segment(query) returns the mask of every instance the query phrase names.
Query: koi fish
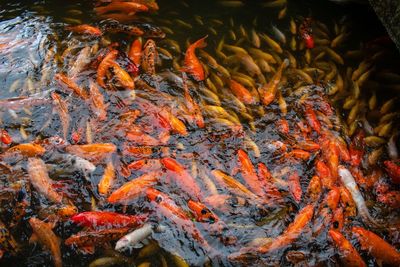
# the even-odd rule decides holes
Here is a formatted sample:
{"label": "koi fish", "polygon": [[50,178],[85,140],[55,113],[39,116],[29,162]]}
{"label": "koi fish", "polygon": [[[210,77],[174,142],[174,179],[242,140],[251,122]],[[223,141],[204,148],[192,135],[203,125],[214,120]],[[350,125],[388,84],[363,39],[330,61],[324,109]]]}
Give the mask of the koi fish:
{"label": "koi fish", "polygon": [[75,82],[65,75],[60,73],[57,73],[54,77],[59,84],[62,88],[67,89],[73,92],[84,100],[88,100],[89,99],[89,95],[85,90],[78,86]]}
{"label": "koi fish", "polygon": [[136,198],[142,194],[144,190],[156,184],[159,176],[161,176],[161,172],[151,172],[143,175],[131,181],[126,183],[118,189],[113,192],[108,198],[107,201],[114,204],[119,203],[123,204],[128,202]]}
{"label": "koi fish", "polygon": [[239,83],[234,80],[230,80],[229,85],[230,83],[230,88],[234,95],[241,101],[245,104],[255,104],[255,100],[249,90]]}
{"label": "koi fish", "polygon": [[23,155],[21,156],[32,157],[39,156],[43,155],[46,151],[45,148],[37,144],[27,143],[25,144],[20,144],[12,147],[8,149],[6,153],[9,154],[17,153]]}
{"label": "koi fish", "polygon": [[314,48],[314,39],[312,33],[311,22],[312,22],[310,18],[306,18],[300,26],[299,28],[299,32],[307,48],[310,49]]}
{"label": "koi fish", "polygon": [[42,159],[34,158],[28,158],[28,172],[30,180],[33,186],[40,194],[44,196],[51,201],[57,203],[62,203],[63,197],[52,188],[52,180],[49,178],[46,166]]}
{"label": "koi fish", "polygon": [[285,59],[280,66],[277,71],[269,82],[259,89],[259,91],[262,103],[266,106],[270,104],[275,98],[276,94],[277,94],[278,86],[281,80],[282,74],[284,70],[288,65],[289,67],[289,60]]}
{"label": "koi fish", "polygon": [[53,93],[52,91],[51,96],[55,104],[55,107],[60,118],[63,131],[63,138],[65,139],[67,138],[70,122],[70,118],[68,110],[68,106],[66,102],[61,97],[61,96],[54,92]]}
{"label": "koi fish", "polygon": [[203,204],[199,202],[196,202],[192,200],[189,200],[188,202],[188,206],[189,208],[195,216],[196,220],[200,222],[207,222],[212,224],[219,221],[219,218],[209,209]]}
{"label": "koi fish", "polygon": [[129,59],[137,66],[139,66],[141,62],[142,54],[142,39],[140,38],[136,38],[132,43],[129,50],[128,55]]}
{"label": "koi fish", "polygon": [[98,119],[102,121],[106,119],[107,115],[107,106],[109,105],[104,103],[104,97],[97,86],[93,81],[94,80],[90,80],[89,92],[90,98],[90,106],[93,112],[97,117]]}
{"label": "koi fish", "polygon": [[144,246],[140,243],[149,237],[155,232],[163,232],[166,230],[164,226],[160,225],[156,226],[146,223],[141,227],[126,235],[117,241],[116,245],[115,246],[115,250],[120,251],[122,251],[128,248],[140,248]]}
{"label": "koi fish", "polygon": [[397,162],[393,160],[392,161],[386,160],[388,161],[384,161],[384,164],[387,172],[393,183],[398,184],[400,184],[400,161],[398,162]]}
{"label": "koi fish", "polygon": [[71,173],[77,171],[82,172],[88,180],[87,176],[95,171],[96,167],[95,165],[94,165],[89,161],[75,155],[67,154],[65,154],[53,153],[49,161],[58,163],[56,164],[47,164],[50,173],[55,172],[62,172]]}
{"label": "koi fish", "polygon": [[133,81],[131,77],[119,64],[114,61],[110,63],[110,65],[117,80],[121,86],[122,87],[125,89],[129,90],[133,90],[135,87],[134,81]]}
{"label": "koi fish", "polygon": [[148,39],[150,40],[147,40],[144,46],[144,47],[141,60],[141,65],[144,71],[149,75],[155,75],[156,72],[155,67],[158,56],[157,48],[155,43],[152,39]]}
{"label": "koi fish", "polygon": [[94,8],[97,14],[101,15],[112,11],[120,12],[129,14],[131,15],[136,13],[137,12],[144,12],[148,11],[148,7],[145,5],[133,2],[112,2],[108,4],[109,5]]}
{"label": "koi fish", "polygon": [[147,214],[139,215],[126,215],[113,212],[103,211],[87,211],[89,212],[84,212],[74,215],[71,219],[71,221],[80,226],[89,227],[93,229],[100,227],[114,228],[119,227],[137,227],[143,224],[147,219]]}
{"label": "koi fish", "polygon": [[192,114],[190,117],[193,121],[194,120],[199,128],[204,128],[204,119],[200,109],[200,107],[194,100],[191,96],[189,90],[187,83],[187,77],[185,72],[182,72],[182,81],[184,92],[184,97],[186,101],[186,105],[188,109]]}
{"label": "koi fish", "polygon": [[206,251],[210,250],[210,246],[204,238],[190,219],[182,209],[176,205],[174,201],[165,194],[157,190],[149,187],[146,191],[146,194],[149,200],[155,204],[157,211],[161,213],[161,215],[171,220],[189,234],[196,240],[205,247]]}
{"label": "koi fish", "polygon": [[265,196],[265,193],[260,185],[257,174],[251,160],[245,151],[239,149],[237,153],[238,155],[239,168],[241,172],[243,178],[246,183],[252,191],[253,192],[257,195],[261,197]]}
{"label": "koi fish", "polygon": [[294,220],[281,235],[273,239],[272,242],[268,242],[265,244],[257,248],[252,247],[248,247],[242,248],[239,252],[231,254],[228,258],[232,260],[239,260],[244,257],[246,257],[246,254],[256,252],[264,254],[272,252],[285,247],[294,242],[303,231],[305,226],[310,222],[314,212],[314,208],[311,204],[306,206],[301,210],[299,212],[296,216]]}
{"label": "koi fish", "polygon": [[38,241],[40,243],[45,247],[50,250],[53,258],[54,264],[57,267],[62,267],[62,260],[60,246],[60,239],[56,236],[52,230],[53,226],[49,223],[46,223],[36,218],[33,217],[29,219],[29,223],[32,228],[33,232],[29,242],[34,242]]}
{"label": "koi fish", "polygon": [[219,170],[213,170],[211,172],[219,184],[227,188],[228,190],[237,195],[245,198],[249,198],[253,200],[260,201],[259,197],[252,192],[246,187],[238,181],[232,177]]}
{"label": "koi fish", "polygon": [[331,229],[328,233],[330,237],[331,237],[338,249],[339,254],[344,266],[361,267],[365,267],[367,266],[359,254],[349,241],[339,232],[335,230]]}
{"label": "koi fish", "polygon": [[98,185],[98,190],[101,195],[107,195],[110,189],[114,182],[115,178],[115,169],[113,164],[110,160],[107,164],[106,168],[104,169],[104,173]]}
{"label": "koi fish", "polygon": [[256,166],[258,166],[258,176],[262,186],[267,195],[267,196],[271,196],[277,200],[282,198],[282,196],[275,184],[274,184],[272,175],[271,174],[267,167],[264,163],[260,163]]}
{"label": "koi fish", "polygon": [[307,190],[307,194],[311,200],[316,201],[318,200],[322,192],[322,183],[320,177],[316,175],[314,175],[311,179],[308,186]]}
{"label": "koi fish", "polygon": [[116,147],[114,144],[108,143],[96,143],[98,144],[76,145],[71,145],[66,147],[67,152],[83,158],[89,160],[98,160],[104,158],[108,156],[116,151]]}
{"label": "koi fish", "polygon": [[201,189],[196,182],[196,180],[188,173],[184,167],[175,160],[171,158],[164,158],[160,161],[164,166],[166,168],[172,172],[171,176],[181,188],[189,194],[189,195],[198,199],[202,199],[202,194]]}
{"label": "koi fish", "polygon": [[125,227],[123,228],[110,229],[106,229],[95,231],[82,231],[77,234],[71,236],[65,240],[65,245],[70,246],[75,246],[84,253],[93,254],[96,246],[102,245],[112,241],[117,240],[124,236],[131,228]]}
{"label": "koi fish", "polygon": [[118,50],[112,49],[107,54],[103,59],[98,66],[97,71],[97,82],[101,87],[105,88],[106,86],[104,80],[106,76],[106,74],[108,70],[114,62],[118,55]]}
{"label": "koi fish", "polygon": [[2,129],[0,131],[0,140],[3,144],[8,145],[12,143],[12,139],[11,137],[6,130]]}
{"label": "koi fish", "polygon": [[391,266],[400,266],[400,254],[395,248],[380,237],[374,233],[363,228],[354,226],[351,231],[357,238],[361,245],[361,249],[366,251],[374,257],[380,262],[384,265]]}
{"label": "koi fish", "polygon": [[162,166],[160,159],[140,159],[142,160],[135,161],[129,164],[128,167],[131,170],[139,170],[145,172],[152,171],[161,170]]}
{"label": "koi fish", "polygon": [[320,133],[321,131],[321,125],[317,117],[315,112],[310,105],[306,105],[304,113],[305,115],[306,120],[309,125],[315,132]]}
{"label": "koi fish", "polygon": [[197,57],[195,53],[196,48],[201,48],[205,47],[205,39],[209,36],[205,36],[197,41],[190,45],[186,51],[185,58],[184,63],[185,61],[185,65],[182,71],[187,72],[197,81],[202,81],[205,79],[205,75],[203,67],[201,63]]}
{"label": "koi fish", "polygon": [[86,66],[90,63],[91,51],[91,47],[89,46],[85,46],[79,53],[74,62],[68,73],[70,77],[75,77],[84,70]]}
{"label": "koi fish", "polygon": [[67,30],[81,34],[85,34],[95,36],[100,36],[102,35],[102,31],[98,28],[87,24],[81,24],[83,25],[72,26],[66,27],[66,31]]}
{"label": "koi fish", "polygon": [[371,216],[369,212],[364,199],[350,171],[343,166],[339,166],[339,175],[343,184],[350,193],[357,207],[357,209],[362,219],[367,223],[369,223],[375,226],[379,226],[379,225]]}
{"label": "koi fish", "polygon": [[302,196],[302,190],[300,182],[300,178],[296,170],[294,172],[290,174],[288,179],[289,189],[294,199],[297,203],[300,203]]}

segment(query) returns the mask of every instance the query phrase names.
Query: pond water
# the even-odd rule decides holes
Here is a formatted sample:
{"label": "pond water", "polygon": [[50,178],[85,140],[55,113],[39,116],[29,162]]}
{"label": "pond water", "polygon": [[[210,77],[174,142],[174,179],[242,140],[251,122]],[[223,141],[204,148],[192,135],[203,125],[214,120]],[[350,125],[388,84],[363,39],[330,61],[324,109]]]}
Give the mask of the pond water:
{"label": "pond water", "polygon": [[[107,266],[341,266],[345,264],[361,266],[400,265],[399,245],[400,170],[398,156],[400,65],[399,54],[371,9],[365,5],[337,5],[327,1],[191,1],[143,0],[141,7],[122,4],[118,1],[42,1],[3,2],[0,7],[0,197],[0,266],[54,266]],[[137,229],[135,244],[115,249],[118,239]],[[144,6],[146,10],[136,13],[131,11]],[[38,241],[30,240],[32,233],[38,236]]]}

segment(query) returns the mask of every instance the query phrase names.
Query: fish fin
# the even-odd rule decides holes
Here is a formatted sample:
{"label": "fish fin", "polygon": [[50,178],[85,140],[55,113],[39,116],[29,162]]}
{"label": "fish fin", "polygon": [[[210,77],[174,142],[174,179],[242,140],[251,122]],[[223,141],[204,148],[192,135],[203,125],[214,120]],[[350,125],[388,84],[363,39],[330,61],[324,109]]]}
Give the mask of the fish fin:
{"label": "fish fin", "polygon": [[95,246],[86,246],[84,247],[79,247],[78,250],[84,254],[94,254],[95,250]]}
{"label": "fish fin", "polygon": [[29,243],[34,243],[38,242],[38,236],[34,233],[33,232],[29,240]]}
{"label": "fish fin", "polygon": [[4,252],[1,248],[0,250],[0,259],[2,259],[4,254]]}
{"label": "fish fin", "polygon": [[196,48],[203,48],[207,46],[206,42],[205,41],[206,38],[207,40],[208,36],[207,34],[206,36],[196,41],[194,44]]}

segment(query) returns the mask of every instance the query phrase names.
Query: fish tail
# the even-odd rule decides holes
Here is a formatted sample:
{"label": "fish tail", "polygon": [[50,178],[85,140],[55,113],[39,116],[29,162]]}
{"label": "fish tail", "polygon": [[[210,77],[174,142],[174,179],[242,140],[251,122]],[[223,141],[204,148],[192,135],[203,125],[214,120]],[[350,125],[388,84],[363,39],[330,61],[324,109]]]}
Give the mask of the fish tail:
{"label": "fish tail", "polygon": [[198,48],[203,48],[207,46],[205,45],[207,45],[205,41],[208,37],[208,35],[206,35],[206,36],[198,40],[194,43],[193,42],[193,47]]}

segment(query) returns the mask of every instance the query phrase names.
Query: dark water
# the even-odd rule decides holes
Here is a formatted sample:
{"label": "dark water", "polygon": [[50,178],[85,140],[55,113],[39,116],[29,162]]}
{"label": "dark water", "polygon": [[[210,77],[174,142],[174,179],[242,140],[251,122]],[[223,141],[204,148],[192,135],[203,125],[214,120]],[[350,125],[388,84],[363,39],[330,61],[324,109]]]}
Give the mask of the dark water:
{"label": "dark water", "polygon": [[[135,249],[119,254],[112,249],[115,244],[99,244],[94,255],[85,255],[60,241],[64,266],[86,266],[95,259],[105,256],[118,258],[133,266],[148,262],[153,266],[182,266],[170,255],[179,255],[191,265],[233,266],[237,265],[324,266],[342,266],[337,251],[327,233],[328,225],[317,233],[313,231],[323,219],[324,197],[328,190],[317,200],[311,200],[306,188],[315,172],[314,162],[324,153],[313,152],[304,160],[300,160],[281,151],[276,143],[281,142],[289,145],[291,138],[312,140],[318,144],[322,139],[314,132],[304,139],[298,125],[305,120],[301,100],[304,96],[299,88],[307,83],[298,83],[298,74],[289,71],[285,76],[286,84],[279,91],[287,106],[287,111],[276,101],[264,109],[259,103],[242,108],[222,89],[228,87],[221,74],[208,67],[208,72],[216,89],[213,94],[219,96],[219,105],[203,91],[210,85],[191,81],[189,85],[204,114],[206,126],[201,129],[187,122],[188,135],[171,134],[168,143],[152,147],[151,156],[133,155],[126,152],[126,146],[133,145],[120,136],[117,128],[120,115],[129,110],[137,109],[143,112],[136,125],[152,128],[154,122],[146,116],[152,112],[145,109],[124,90],[101,90],[108,105],[108,115],[106,121],[99,121],[84,101],[60,88],[53,76],[57,73],[70,73],[80,51],[86,47],[92,48],[91,61],[95,60],[96,54],[113,42],[118,42],[120,51],[126,51],[135,38],[122,33],[114,34],[107,33],[101,38],[84,37],[66,30],[66,26],[82,24],[105,25],[103,21],[94,13],[92,1],[21,1],[2,3],[0,9],[0,43],[12,44],[0,54],[0,99],[24,96],[50,100],[50,92],[57,92],[68,102],[70,121],[66,141],[73,143],[73,134],[82,134],[78,144],[89,143],[88,130],[92,133],[92,143],[114,143],[118,149],[111,159],[117,171],[114,189],[146,172],[141,170],[135,171],[127,178],[122,175],[122,166],[143,158],[174,157],[197,180],[206,196],[213,195],[204,176],[217,186],[218,194],[230,196],[226,209],[211,208],[225,224],[224,230],[216,234],[211,231],[212,224],[194,222],[196,226],[214,250],[208,251],[173,221],[161,214],[144,195],[125,206],[109,204],[97,191],[97,185],[101,179],[106,165],[106,161],[100,161],[88,181],[79,173],[71,171],[53,159],[56,153],[65,154],[63,148],[50,149],[41,157],[46,163],[58,165],[57,171],[50,171],[50,177],[60,185],[67,198],[71,200],[80,212],[90,210],[94,201],[97,209],[130,214],[150,213],[150,223],[166,225],[167,232],[153,234],[150,242],[142,249]],[[356,69],[363,58],[375,53],[373,41],[387,35],[370,8],[358,5],[338,6],[326,1],[288,1],[286,16],[278,20],[279,8],[262,8],[262,1],[250,1],[239,8],[227,7],[216,1],[164,1],[159,1],[160,10],[155,14],[143,14],[134,20],[160,27],[166,32],[166,40],[155,39],[158,46],[170,52],[172,58],[159,50],[161,61],[157,66],[157,77],[140,73],[139,78],[158,90],[159,94],[150,93],[142,88],[137,90],[137,99],[146,99],[157,105],[177,110],[183,105],[183,90],[172,74],[182,75],[176,65],[182,66],[187,44],[208,35],[205,51],[214,57],[232,74],[246,73],[246,69],[234,60],[222,63],[215,52],[222,41],[248,49],[252,47],[249,37],[252,30],[273,36],[272,26],[279,28],[287,37],[287,44],[281,47],[288,52],[291,38],[301,43],[297,35],[292,36],[289,27],[291,17],[298,26],[307,16],[325,24],[334,37],[335,27],[349,32],[349,37],[335,50],[346,59],[344,65],[337,64],[338,72],[345,78],[348,68]],[[357,130],[363,128],[362,119],[366,116],[374,128],[380,124],[378,109],[398,92],[398,83],[382,84],[382,91],[376,84],[380,82],[378,75],[362,90],[356,124],[348,118],[351,110],[343,108],[344,103],[352,93],[347,81],[343,90],[336,94],[328,95],[329,86],[322,82],[325,78],[310,74],[318,88],[306,89],[309,99],[316,105],[330,102],[335,110],[330,131],[350,145]],[[12,174],[1,173],[2,190],[21,187],[28,205],[25,215],[11,231],[22,250],[17,256],[5,255],[0,264],[6,266],[52,266],[51,254],[41,246],[27,243],[32,231],[28,223],[29,217],[38,217],[44,220],[52,212],[45,209],[52,205],[29,184],[25,159],[16,157],[4,161],[14,168]],[[1,117],[0,128],[6,129],[13,138],[13,145],[63,135],[62,124],[51,104],[45,103],[34,107],[16,108],[0,107]],[[266,164],[274,176],[281,195],[279,200],[259,204],[249,197],[239,197],[217,182],[210,171],[218,169],[230,174],[244,184],[245,180],[238,169],[237,154],[238,148],[247,151],[254,166],[260,163]],[[298,212],[308,204],[314,204],[314,215],[310,224],[292,244],[262,257],[241,262],[229,261],[228,256],[258,238],[277,238],[293,220]],[[375,188],[368,187],[361,190],[372,216],[380,220],[398,221],[398,212],[393,207],[377,202]],[[188,213],[188,199],[194,198],[168,177],[169,173],[163,167],[163,174],[155,188],[165,193]],[[384,42],[385,58],[377,63],[375,71],[398,72],[398,53],[390,42]],[[385,148],[376,163],[371,164],[370,156],[376,148],[365,147],[365,157],[361,168],[366,176],[378,169],[383,171],[382,162],[389,158]],[[60,220],[53,231],[63,240],[82,230],[69,220]],[[87,67],[75,76],[76,83],[85,88],[89,88],[89,80],[96,80],[96,69]],[[11,203],[18,202],[13,195],[10,199],[6,194],[2,200],[1,219],[6,223],[15,215]],[[294,172],[298,173],[303,194],[300,201],[295,200],[289,189],[289,175]],[[350,233],[351,226],[370,227],[357,215],[348,219],[344,232],[358,250],[359,246]],[[398,249],[400,242],[397,232],[383,228],[374,230]],[[305,59],[305,48],[290,52],[302,67],[314,66]],[[369,42],[373,52],[363,52],[359,58],[344,57],[347,51],[368,47]],[[283,135],[276,123],[285,118],[291,130],[289,136]],[[398,131],[398,115],[393,120],[391,134],[383,134],[385,142]],[[377,266],[377,260],[362,251],[363,260],[370,266]],[[375,92],[379,106],[368,110],[368,101]],[[211,110],[210,105],[219,106],[229,113],[223,115]],[[275,63],[272,72],[262,73],[268,82],[279,65]],[[236,242],[227,245],[222,239],[236,237]],[[255,88],[263,84],[259,79],[252,77]],[[283,61],[283,56],[265,47]],[[398,186],[390,184],[392,190],[397,192]],[[182,120],[182,112],[176,111],[177,117]],[[152,132],[154,139],[159,137],[157,132]],[[390,180],[384,173],[381,180]]]}

